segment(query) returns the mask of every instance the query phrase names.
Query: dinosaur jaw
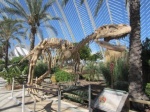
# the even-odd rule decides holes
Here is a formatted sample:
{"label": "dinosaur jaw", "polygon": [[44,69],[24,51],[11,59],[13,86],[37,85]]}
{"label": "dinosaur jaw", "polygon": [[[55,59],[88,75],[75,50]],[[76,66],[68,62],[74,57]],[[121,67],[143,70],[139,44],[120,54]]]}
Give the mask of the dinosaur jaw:
{"label": "dinosaur jaw", "polygon": [[105,41],[109,41],[115,39],[119,39],[123,38],[131,32],[131,27],[128,25],[123,24],[120,24],[116,25],[109,25],[103,26],[96,30],[95,33],[97,33],[97,34],[96,38],[99,39],[100,38],[104,38]]}
{"label": "dinosaur jaw", "polygon": [[113,45],[107,42],[103,41],[96,41],[96,43],[105,48],[111,50],[121,52],[126,51],[126,50],[125,46],[115,45]]}

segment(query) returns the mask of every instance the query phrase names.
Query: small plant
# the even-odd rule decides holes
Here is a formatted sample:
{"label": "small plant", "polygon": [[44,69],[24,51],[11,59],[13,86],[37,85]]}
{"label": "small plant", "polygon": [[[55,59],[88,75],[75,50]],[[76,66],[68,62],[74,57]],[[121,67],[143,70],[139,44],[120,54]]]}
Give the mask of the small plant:
{"label": "small plant", "polygon": [[111,85],[111,75],[110,70],[108,66],[109,66],[109,63],[106,64],[102,62],[99,63],[99,68],[105,79],[108,86]]}
{"label": "small plant", "polygon": [[147,83],[146,85],[145,92],[150,98],[150,83]]}
{"label": "small plant", "polygon": [[100,63],[100,66],[99,66],[102,73],[105,79],[108,86],[112,85],[111,84],[111,76],[113,76],[114,88],[116,89],[128,91],[128,73],[129,75],[128,70],[128,66],[126,58],[118,58],[114,63],[113,61],[114,66],[113,68],[113,72],[112,74],[110,68],[110,64],[111,62],[104,63]]}
{"label": "small plant", "polygon": [[0,64],[4,64],[5,62],[2,60],[0,60]]}
{"label": "small plant", "polygon": [[22,58],[23,60],[23,57],[21,56],[19,57],[15,57],[10,61],[12,64],[16,64],[20,62]]}
{"label": "small plant", "polygon": [[[79,90],[72,91],[67,94],[63,94],[65,98],[70,100],[73,101],[83,104],[87,104],[88,95],[88,91],[84,89],[82,91],[81,89]],[[78,88],[78,86],[70,85],[72,86],[67,86],[66,89],[63,90],[79,89]]]}
{"label": "small plant", "polygon": [[21,73],[20,69],[16,66],[14,67],[10,67],[9,69],[5,69],[4,67],[3,71],[0,72],[0,75],[5,79],[6,79],[8,84],[11,84],[12,82],[12,78],[16,78],[20,77]]}
{"label": "small plant", "polygon": [[63,82],[70,81],[74,81],[74,77],[75,79],[74,75],[69,73],[62,70],[58,70],[60,71],[55,72],[55,77],[57,82]]}
{"label": "small plant", "polygon": [[5,65],[3,64],[6,63],[2,60],[0,60],[0,71],[2,71]]}
{"label": "small plant", "polygon": [[12,65],[14,65],[18,66],[21,71],[23,71],[28,65],[29,62],[26,58],[22,63],[18,64],[23,58],[22,56],[18,57],[15,57],[10,61]]}
{"label": "small plant", "polygon": [[89,81],[96,81],[100,80],[100,78],[102,75],[100,69],[99,71],[98,65],[94,62],[90,62],[90,64],[89,62],[85,68],[85,72],[86,71],[89,73],[82,76],[84,77],[84,78]]}
{"label": "small plant", "polygon": [[36,66],[35,69],[34,77],[35,75],[35,77],[39,77],[45,73],[48,69],[47,64],[43,63],[44,62],[39,61]]}

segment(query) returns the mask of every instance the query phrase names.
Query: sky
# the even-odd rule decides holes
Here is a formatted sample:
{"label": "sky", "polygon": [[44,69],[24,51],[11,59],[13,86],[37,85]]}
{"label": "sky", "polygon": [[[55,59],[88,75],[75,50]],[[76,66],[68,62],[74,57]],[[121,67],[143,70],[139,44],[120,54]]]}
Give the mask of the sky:
{"label": "sky", "polygon": [[[53,26],[57,30],[58,34],[56,36],[52,30],[41,27],[41,29],[43,32],[43,37],[46,38],[56,37],[59,38],[66,39],[72,42],[78,42],[82,40],[84,38],[92,33],[97,28],[103,25],[110,24],[118,24],[120,23],[129,24],[129,18],[125,5],[125,0],[104,0],[104,1],[101,8],[96,17],[94,15],[96,4],[98,0],[87,0],[88,5],[89,7],[89,11],[94,22],[94,24],[91,23],[91,19],[87,10],[87,5],[86,7],[85,3],[82,5],[80,5],[80,0],[69,0],[68,4],[66,6],[62,8],[63,10],[61,11],[59,6],[57,2],[53,4],[51,8],[49,8],[48,12],[53,16],[62,18],[62,21],[51,21],[42,25],[49,24]],[[148,30],[150,25],[150,12],[150,7],[149,9],[150,4],[150,0],[140,0],[141,4],[141,40],[143,41],[146,37],[150,37],[150,30]],[[94,53],[100,50],[99,46],[97,44],[91,43],[90,42],[90,46],[91,48],[93,53]],[[124,39],[119,41],[122,45],[128,46],[129,44],[129,36]],[[27,8],[26,3],[22,0],[18,0],[22,5],[26,10]],[[36,36],[37,38],[35,44],[37,45],[40,41],[41,40],[37,34]],[[29,46],[29,40],[22,40],[25,45],[26,43],[26,46]],[[111,43],[116,44],[116,41],[111,41]],[[43,3],[45,3],[49,0],[43,0]],[[63,14],[62,16],[63,12],[65,14],[66,22],[65,20]],[[61,0],[58,0],[59,5]],[[14,42],[14,47],[16,44],[16,42]],[[1,3],[4,0],[0,0]]]}

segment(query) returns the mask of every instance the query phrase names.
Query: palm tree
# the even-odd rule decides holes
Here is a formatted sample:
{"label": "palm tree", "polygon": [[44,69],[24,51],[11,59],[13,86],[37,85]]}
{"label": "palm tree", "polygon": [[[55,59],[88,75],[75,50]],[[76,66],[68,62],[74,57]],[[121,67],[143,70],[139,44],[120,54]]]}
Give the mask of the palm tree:
{"label": "palm tree", "polygon": [[4,54],[4,40],[0,35],[0,59],[3,58]]}
{"label": "palm tree", "polygon": [[140,0],[132,0],[128,3],[130,3],[130,24],[132,28],[130,36],[130,41],[129,58],[129,94],[134,98],[140,98],[138,99],[148,100],[147,96],[144,94],[143,89],[143,80],[142,65],[141,54],[142,50],[142,46],[140,38],[140,28],[141,30],[140,25]]}
{"label": "palm tree", "polygon": [[[34,47],[35,39],[35,34],[37,33],[37,29],[41,24],[50,20],[61,20],[57,17],[52,17],[47,11],[50,7],[54,1],[55,0],[50,0],[44,4],[43,0],[23,0],[26,2],[27,8],[27,9],[23,6],[24,5],[20,3],[16,0],[10,1],[12,0],[5,0],[5,2],[9,4],[12,7],[6,6],[1,10],[3,11],[7,12],[5,13],[16,14],[18,16],[20,16],[30,27],[31,36],[30,39],[30,49],[31,51]],[[51,28],[57,35],[57,32],[53,26],[49,25],[44,25],[49,28]]]}
{"label": "palm tree", "polygon": [[0,36],[3,41],[2,42],[5,47],[4,46],[5,52],[5,68],[7,68],[8,64],[8,51],[10,43],[9,44],[10,39],[15,39],[20,42],[20,39],[18,37],[22,36],[25,37],[24,34],[25,34],[23,30],[22,31],[23,26],[19,22],[18,20],[14,20],[10,18],[8,18],[4,16],[2,18],[4,19],[0,21]]}

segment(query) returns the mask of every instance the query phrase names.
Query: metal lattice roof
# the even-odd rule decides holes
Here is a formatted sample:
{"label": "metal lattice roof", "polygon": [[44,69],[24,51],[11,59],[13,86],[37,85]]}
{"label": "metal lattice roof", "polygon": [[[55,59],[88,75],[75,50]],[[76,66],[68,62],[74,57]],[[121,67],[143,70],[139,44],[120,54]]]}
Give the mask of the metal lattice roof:
{"label": "metal lattice roof", "polygon": [[[97,28],[103,25],[108,24],[118,24],[120,23],[129,24],[129,18],[125,4],[125,0],[103,0],[103,4],[96,17],[94,15],[95,8],[98,0],[84,0],[84,4],[80,5],[80,0],[69,0],[68,4],[64,7],[61,7],[61,0],[56,0],[56,1],[49,10],[49,13],[54,16],[60,17],[64,21],[51,21],[43,24],[50,24],[56,28],[58,33],[58,35],[56,35],[53,31],[48,29],[42,28],[44,38],[48,38],[55,37],[66,39],[73,42],[78,42],[80,41],[88,35],[92,33]],[[150,29],[149,31],[150,25],[150,0],[140,0],[141,4],[141,38],[142,42],[146,37],[149,37],[150,33]],[[111,41],[111,43],[115,44],[119,42],[121,44],[127,46],[129,46],[129,37],[126,37],[125,39],[117,41]],[[94,53],[95,52],[101,50],[102,50],[97,44],[93,43],[89,45]],[[6,0],[0,0],[0,6],[2,9],[3,5],[3,4],[7,5],[4,1]],[[23,5],[21,6],[27,7],[25,2],[22,0],[17,0]],[[35,35],[39,38],[36,39],[36,44],[40,41],[41,41],[40,35]],[[29,44],[28,40],[23,40],[27,47]],[[49,0],[43,0],[45,3]]]}

